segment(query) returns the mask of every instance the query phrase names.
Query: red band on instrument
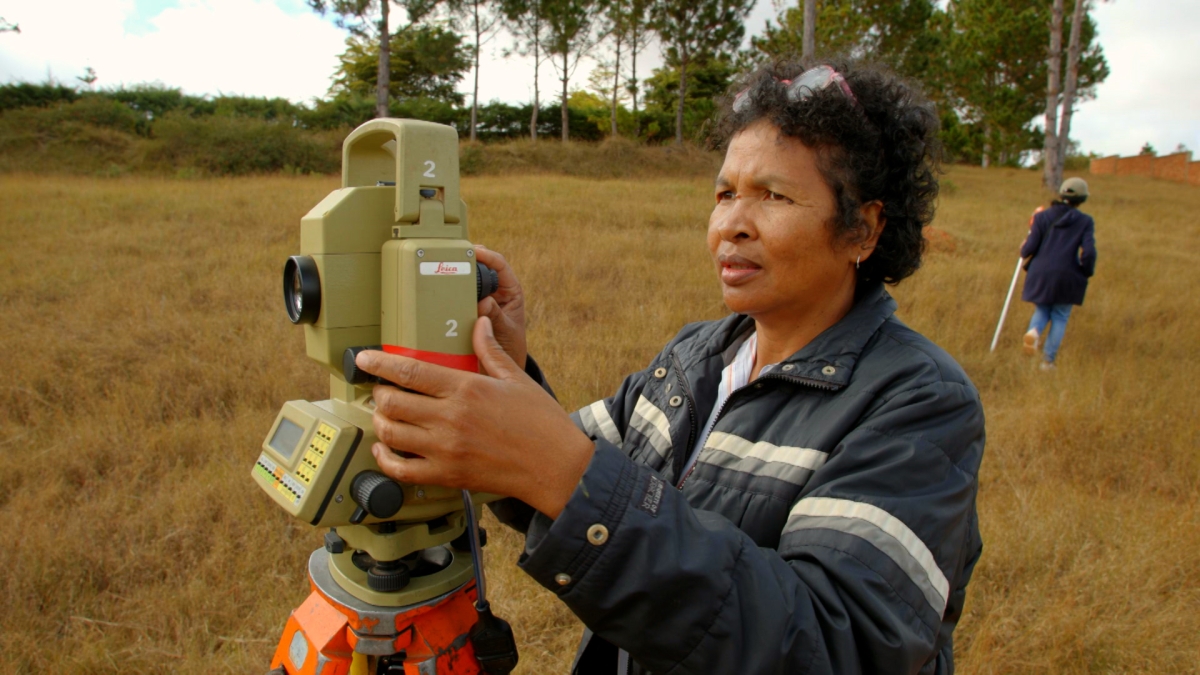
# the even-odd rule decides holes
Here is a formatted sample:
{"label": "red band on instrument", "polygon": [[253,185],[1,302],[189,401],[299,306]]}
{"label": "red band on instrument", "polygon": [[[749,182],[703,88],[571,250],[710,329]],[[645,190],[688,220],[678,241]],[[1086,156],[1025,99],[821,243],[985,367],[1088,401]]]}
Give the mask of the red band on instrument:
{"label": "red band on instrument", "polygon": [[381,345],[385,353],[399,355],[450,368],[471,372],[478,372],[478,358],[474,355],[459,355],[425,351],[390,345]]}

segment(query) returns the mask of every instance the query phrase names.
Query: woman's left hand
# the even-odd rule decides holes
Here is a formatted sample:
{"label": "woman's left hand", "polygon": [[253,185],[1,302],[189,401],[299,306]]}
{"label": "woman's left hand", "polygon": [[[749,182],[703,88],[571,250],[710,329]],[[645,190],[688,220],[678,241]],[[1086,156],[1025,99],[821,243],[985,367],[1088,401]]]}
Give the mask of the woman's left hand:
{"label": "woman's left hand", "polygon": [[[374,387],[374,429],[380,441],[371,448],[384,473],[402,483],[438,485],[499,494],[518,498],[551,518],[557,518],[587,467],[594,450],[593,442],[576,427],[558,403],[520,369],[496,341],[489,318],[480,316],[473,331],[473,346],[487,375],[464,372],[377,351],[364,351],[357,356],[358,367],[410,391],[383,385]],[[393,451],[392,447],[420,457],[406,458]]]}

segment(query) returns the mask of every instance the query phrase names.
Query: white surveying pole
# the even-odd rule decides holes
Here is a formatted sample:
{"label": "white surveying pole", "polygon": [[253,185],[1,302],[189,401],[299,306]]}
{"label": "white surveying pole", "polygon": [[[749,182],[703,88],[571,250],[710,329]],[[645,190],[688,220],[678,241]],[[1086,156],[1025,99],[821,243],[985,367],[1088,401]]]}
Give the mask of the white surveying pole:
{"label": "white surveying pole", "polygon": [[994,352],[1004,323],[1019,276],[1023,259],[1019,257],[999,320],[993,339],[991,343],[990,351]]}

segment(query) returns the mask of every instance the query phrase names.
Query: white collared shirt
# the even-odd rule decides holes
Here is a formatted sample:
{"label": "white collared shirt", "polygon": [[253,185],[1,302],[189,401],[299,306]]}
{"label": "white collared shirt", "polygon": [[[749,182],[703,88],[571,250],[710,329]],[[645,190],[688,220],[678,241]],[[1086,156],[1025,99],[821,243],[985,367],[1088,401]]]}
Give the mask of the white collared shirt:
{"label": "white collared shirt", "polygon": [[[680,478],[687,475],[696,461],[710,434],[725,403],[733,392],[749,383],[757,355],[757,333],[753,332],[740,346],[735,357],[722,371],[722,379],[712,411],[685,465]],[[779,364],[768,364],[761,369],[760,376],[774,368]]]}

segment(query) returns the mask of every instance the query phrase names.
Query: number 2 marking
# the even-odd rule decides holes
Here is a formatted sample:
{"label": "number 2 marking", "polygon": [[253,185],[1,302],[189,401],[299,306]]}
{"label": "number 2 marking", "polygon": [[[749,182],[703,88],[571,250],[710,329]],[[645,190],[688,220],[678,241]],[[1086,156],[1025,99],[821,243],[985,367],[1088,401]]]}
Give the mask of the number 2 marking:
{"label": "number 2 marking", "polygon": [[450,319],[446,323],[449,327],[449,329],[445,335],[447,337],[457,337],[458,335],[457,331],[458,325],[456,320]]}
{"label": "number 2 marking", "polygon": [[434,178],[436,177],[434,173],[436,166],[435,162],[431,160],[425,160],[424,165],[428,168],[423,175],[425,177]]}

